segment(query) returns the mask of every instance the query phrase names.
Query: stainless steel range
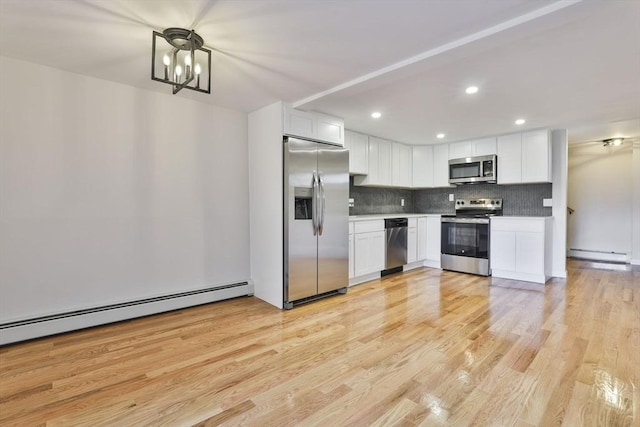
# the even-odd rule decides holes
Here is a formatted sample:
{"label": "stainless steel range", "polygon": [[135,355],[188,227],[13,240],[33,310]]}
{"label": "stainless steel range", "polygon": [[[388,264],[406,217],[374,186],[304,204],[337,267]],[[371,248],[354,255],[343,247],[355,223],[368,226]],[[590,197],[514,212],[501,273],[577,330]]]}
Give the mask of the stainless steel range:
{"label": "stainless steel range", "polygon": [[441,265],[442,269],[486,276],[490,276],[489,239],[489,222],[491,216],[502,215],[502,199],[457,199],[455,205],[456,215],[443,215],[441,221]]}

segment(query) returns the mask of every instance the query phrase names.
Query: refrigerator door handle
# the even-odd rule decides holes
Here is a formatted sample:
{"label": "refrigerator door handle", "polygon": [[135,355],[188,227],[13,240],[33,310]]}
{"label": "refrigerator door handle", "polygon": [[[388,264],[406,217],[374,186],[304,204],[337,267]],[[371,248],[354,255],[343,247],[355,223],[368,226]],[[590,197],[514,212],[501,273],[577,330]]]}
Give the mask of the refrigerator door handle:
{"label": "refrigerator door handle", "polygon": [[313,233],[315,237],[318,232],[318,213],[317,215],[318,205],[319,188],[318,181],[318,176],[315,170],[313,172],[313,181],[312,188],[313,192],[312,203],[312,217]]}
{"label": "refrigerator door handle", "polygon": [[324,184],[323,182],[321,173],[318,173],[318,180],[321,197],[321,206],[320,213],[321,211],[320,217],[318,223],[318,234],[322,236],[324,223],[325,213],[325,199]]}

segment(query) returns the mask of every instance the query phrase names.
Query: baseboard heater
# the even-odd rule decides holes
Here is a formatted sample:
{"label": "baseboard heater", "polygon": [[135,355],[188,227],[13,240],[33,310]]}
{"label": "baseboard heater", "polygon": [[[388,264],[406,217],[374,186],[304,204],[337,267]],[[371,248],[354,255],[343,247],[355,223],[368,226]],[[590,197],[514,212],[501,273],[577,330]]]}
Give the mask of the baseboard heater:
{"label": "baseboard heater", "polygon": [[253,284],[246,282],[232,284],[144,299],[67,312],[0,324],[0,345],[8,344],[31,339],[120,321],[223,300],[243,296],[253,295]]}
{"label": "baseboard heater", "polygon": [[630,262],[630,257],[628,253],[612,252],[586,249],[570,248],[567,254],[569,257],[600,261],[617,262],[627,263]]}

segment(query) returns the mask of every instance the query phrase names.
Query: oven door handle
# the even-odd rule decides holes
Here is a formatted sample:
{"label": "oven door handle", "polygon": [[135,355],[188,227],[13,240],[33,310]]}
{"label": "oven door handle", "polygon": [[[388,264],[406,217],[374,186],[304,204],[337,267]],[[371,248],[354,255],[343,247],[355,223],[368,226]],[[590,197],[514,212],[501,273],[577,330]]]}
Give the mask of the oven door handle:
{"label": "oven door handle", "polygon": [[461,223],[482,224],[489,224],[489,219],[483,218],[441,218],[441,222],[444,223]]}

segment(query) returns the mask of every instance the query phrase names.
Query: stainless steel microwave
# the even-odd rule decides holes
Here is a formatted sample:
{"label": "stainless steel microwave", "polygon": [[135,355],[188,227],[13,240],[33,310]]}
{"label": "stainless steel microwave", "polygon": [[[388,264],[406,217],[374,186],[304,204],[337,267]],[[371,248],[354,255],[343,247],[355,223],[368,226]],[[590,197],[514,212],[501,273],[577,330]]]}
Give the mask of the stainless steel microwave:
{"label": "stainless steel microwave", "polygon": [[489,155],[485,156],[469,157],[449,160],[449,183],[457,185],[472,183],[497,183],[497,155]]}

